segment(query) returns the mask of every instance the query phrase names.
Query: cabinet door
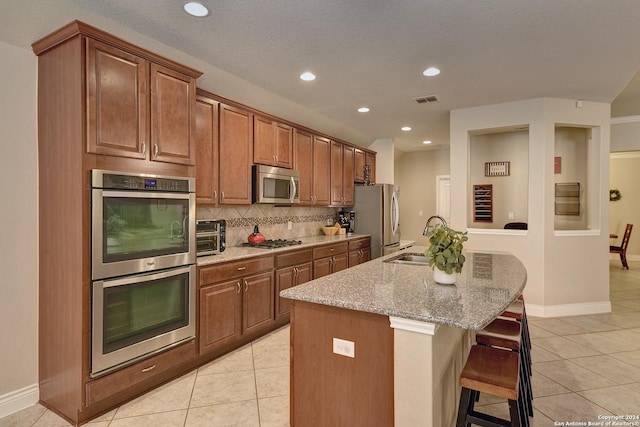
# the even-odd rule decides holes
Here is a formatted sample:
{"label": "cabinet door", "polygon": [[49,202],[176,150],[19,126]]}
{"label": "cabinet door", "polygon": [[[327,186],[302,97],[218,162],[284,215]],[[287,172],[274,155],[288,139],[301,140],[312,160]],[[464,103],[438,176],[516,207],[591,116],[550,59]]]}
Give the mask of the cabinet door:
{"label": "cabinet door", "polygon": [[274,322],[274,287],[273,274],[269,272],[243,278],[244,293],[243,291],[243,333],[250,333],[270,325]]}
{"label": "cabinet door", "polygon": [[273,166],[276,164],[275,157],[275,138],[274,125],[272,121],[258,116],[254,116],[254,138],[253,147],[254,151],[253,158],[253,163]]}
{"label": "cabinet door", "polygon": [[375,184],[376,180],[375,178],[376,174],[376,155],[371,153],[366,152],[368,153],[365,153],[365,164],[369,166],[370,168],[370,182]]}
{"label": "cabinet door", "polygon": [[330,204],[333,206],[342,206],[343,204],[343,145],[337,142],[331,141],[330,175],[331,195],[331,200]]}
{"label": "cabinet door", "polygon": [[299,186],[298,190],[299,196],[299,205],[313,205],[312,195],[313,175],[313,140],[311,135],[296,129],[294,132],[294,158],[293,169],[299,171],[300,175]]}
{"label": "cabinet door", "polygon": [[241,336],[242,330],[242,307],[241,284],[239,279],[201,288],[200,293],[200,312],[199,343],[200,353],[212,350],[220,346],[233,341]]}
{"label": "cabinet door", "polygon": [[253,156],[253,137],[252,114],[246,111],[223,104],[219,104],[220,125],[219,148],[220,157],[219,174],[219,203],[225,205],[251,205],[251,168]]}
{"label": "cabinet door", "polygon": [[281,291],[295,286],[295,279],[296,271],[295,267],[289,267],[287,268],[279,269],[275,271],[276,294],[275,293],[276,307],[276,318],[280,318],[288,315],[290,310],[290,303],[288,299],[279,297]]}
{"label": "cabinet door", "polygon": [[276,123],[275,126],[275,146],[276,166],[292,169],[293,165],[293,129],[287,125]]}
{"label": "cabinet door", "polygon": [[313,196],[314,204],[320,206],[330,206],[330,181],[331,159],[331,144],[328,139],[315,136],[314,141],[313,166]]}
{"label": "cabinet door", "polygon": [[364,180],[365,152],[359,149],[355,149],[354,152],[355,157],[354,164],[354,180],[357,182],[363,182]]}
{"label": "cabinet door", "polygon": [[371,251],[369,247],[361,249],[362,257],[361,255],[360,263],[362,263],[367,262],[371,260]]}
{"label": "cabinet door", "polygon": [[148,133],[147,129],[148,117],[148,61],[91,39],[87,39],[87,151],[91,153],[145,159],[148,146]]}
{"label": "cabinet door", "polygon": [[313,261],[313,275],[314,279],[318,279],[318,278],[326,276],[332,273],[331,269],[332,263],[332,259],[333,258],[329,257],[318,259]]}
{"label": "cabinet door", "polygon": [[217,130],[218,122],[218,102],[202,97],[198,97],[196,104],[196,153],[198,161],[196,167],[196,202],[200,205],[217,205],[217,198],[218,142]]}
{"label": "cabinet door", "polygon": [[151,160],[188,165],[195,165],[195,79],[164,67],[151,63]]}
{"label": "cabinet door", "polygon": [[349,267],[353,267],[359,264],[361,256],[360,255],[360,250],[349,251],[349,258],[348,263]]}
{"label": "cabinet door", "polygon": [[343,202],[342,206],[354,206],[354,194],[355,190],[354,185],[354,165],[355,157],[354,159],[355,149],[352,147],[344,145],[343,148],[343,165],[342,170],[343,174],[342,181]]}
{"label": "cabinet door", "polygon": [[333,258],[332,269],[332,273],[333,273],[347,269],[349,267],[348,260],[348,253],[342,253],[344,254],[339,254],[332,257]]}

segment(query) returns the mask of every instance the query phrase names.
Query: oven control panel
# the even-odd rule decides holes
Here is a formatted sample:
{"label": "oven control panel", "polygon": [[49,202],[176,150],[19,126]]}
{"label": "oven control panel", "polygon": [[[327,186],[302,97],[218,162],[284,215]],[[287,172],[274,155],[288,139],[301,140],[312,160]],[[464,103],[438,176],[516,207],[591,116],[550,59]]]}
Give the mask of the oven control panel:
{"label": "oven control panel", "polygon": [[193,192],[193,178],[169,177],[127,174],[115,172],[100,171],[99,175],[94,174],[94,178],[93,187],[97,188],[112,189],[120,189],[131,190],[175,192],[184,193]]}

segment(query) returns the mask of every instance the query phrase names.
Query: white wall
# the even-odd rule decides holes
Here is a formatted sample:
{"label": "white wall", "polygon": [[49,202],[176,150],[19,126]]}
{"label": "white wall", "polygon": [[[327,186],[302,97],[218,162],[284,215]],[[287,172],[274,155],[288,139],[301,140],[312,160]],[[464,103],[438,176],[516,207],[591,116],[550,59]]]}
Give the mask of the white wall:
{"label": "white wall", "polygon": [[379,139],[373,142],[368,148],[377,152],[376,157],[376,161],[375,182],[378,183],[394,184],[394,163],[395,151],[393,139],[389,138],[382,138],[384,139]]}
{"label": "white wall", "polygon": [[0,105],[0,133],[2,152],[0,159],[0,219],[2,226],[0,242],[0,417],[37,401],[37,261],[37,125],[36,58],[31,51],[13,47],[0,42],[0,82],[2,97]]}
{"label": "white wall", "polygon": [[[395,160],[395,183],[400,189],[400,211],[401,239],[406,240],[415,240],[417,245],[428,245],[428,240],[421,235],[427,219],[432,215],[436,215],[436,175],[449,175],[449,149],[435,150],[404,153]],[[452,198],[459,196],[452,194]]]}
{"label": "white wall", "polygon": [[638,194],[638,188],[640,188],[640,151],[633,151],[635,152],[612,153],[610,159],[610,188],[619,190],[622,197],[619,201],[615,201],[609,202],[610,208],[610,232],[619,235],[618,239],[612,240],[612,244],[620,244],[627,222],[634,225],[627,253],[628,258],[636,260],[640,260],[640,194]]}
{"label": "white wall", "polygon": [[[525,295],[531,314],[545,316],[565,315],[609,311],[608,242],[609,125],[610,115],[610,104],[583,102],[583,108],[577,108],[574,100],[541,98],[530,100],[451,111],[451,182],[452,194],[468,194],[469,133],[481,130],[525,125],[529,127],[529,162],[528,209],[529,229],[526,233],[501,230],[471,230],[468,248],[510,251],[522,260],[529,274]],[[598,130],[593,132],[598,152],[588,155],[597,160],[589,163],[590,186],[596,195],[593,205],[589,205],[591,219],[597,227],[573,233],[554,231],[554,181],[553,166],[555,129],[557,125],[593,127]],[[468,228],[467,213],[470,208],[468,197],[452,199],[452,225],[456,228]]]}

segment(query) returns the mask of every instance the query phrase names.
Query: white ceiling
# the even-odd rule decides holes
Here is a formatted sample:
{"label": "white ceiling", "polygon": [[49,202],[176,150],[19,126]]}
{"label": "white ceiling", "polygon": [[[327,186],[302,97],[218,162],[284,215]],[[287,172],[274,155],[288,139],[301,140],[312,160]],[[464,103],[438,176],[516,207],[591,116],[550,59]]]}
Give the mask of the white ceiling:
{"label": "white ceiling", "polygon": [[[26,48],[34,41],[76,18],[206,72],[197,84],[213,92],[278,115],[283,111],[297,111],[290,120],[305,116],[305,125],[366,147],[378,138],[393,138],[396,148],[406,151],[425,149],[421,140],[432,139],[431,149],[448,144],[449,111],[453,109],[540,97],[553,97],[610,103],[614,100],[640,70],[640,4],[639,0],[369,0],[201,0],[212,11],[208,18],[192,18],[182,11],[183,0],[34,0],[18,2],[1,1],[0,7],[0,41]],[[640,83],[634,81],[612,113],[619,116],[640,114],[640,103],[635,89]],[[411,98],[435,94],[441,99],[437,103],[417,104]],[[312,83],[301,82],[297,75],[310,69],[319,77]],[[421,72],[431,65],[443,70],[439,76],[427,78]],[[365,105],[372,110],[366,114],[358,113],[355,108]],[[414,129],[407,133],[399,129],[407,124]]]}

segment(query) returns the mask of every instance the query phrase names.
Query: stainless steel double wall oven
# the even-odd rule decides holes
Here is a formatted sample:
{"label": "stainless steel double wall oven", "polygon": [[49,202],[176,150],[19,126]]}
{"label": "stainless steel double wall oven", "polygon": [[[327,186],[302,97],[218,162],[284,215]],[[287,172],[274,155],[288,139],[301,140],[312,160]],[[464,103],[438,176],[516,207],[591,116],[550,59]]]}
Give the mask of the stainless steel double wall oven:
{"label": "stainless steel double wall oven", "polygon": [[196,243],[195,180],[191,178],[92,170],[92,343],[91,376],[95,377],[195,338],[195,277]]}

